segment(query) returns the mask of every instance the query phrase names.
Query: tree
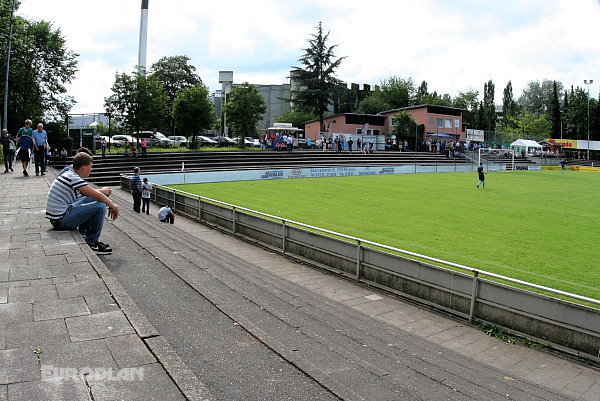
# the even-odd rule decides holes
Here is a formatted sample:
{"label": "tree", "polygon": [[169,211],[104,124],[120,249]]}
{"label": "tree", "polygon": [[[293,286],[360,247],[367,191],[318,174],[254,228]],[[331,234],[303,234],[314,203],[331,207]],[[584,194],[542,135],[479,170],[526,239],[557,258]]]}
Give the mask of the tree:
{"label": "tree", "polygon": [[552,127],[551,123],[545,114],[538,115],[528,112],[523,112],[514,117],[508,117],[512,120],[502,132],[506,135],[505,139],[509,141],[513,141],[520,138],[525,138],[539,141],[549,137],[551,134]]}
{"label": "tree", "polygon": [[[66,85],[72,82],[77,71],[77,54],[67,49],[65,40],[59,28],[55,29],[51,23],[44,21],[29,21],[15,15],[14,21],[9,75],[8,122],[8,128],[10,132],[16,132],[26,118],[47,121],[64,117],[71,108],[74,102],[72,97],[67,95]],[[8,38],[8,28],[10,24],[10,14],[12,7],[12,0],[0,0],[0,20],[1,24],[0,63],[3,78],[5,72]],[[4,80],[0,79],[0,92],[4,93]],[[16,2],[17,7],[21,2]]]}
{"label": "tree", "polygon": [[[551,104],[554,88],[554,82],[545,78],[542,82],[536,81],[529,82],[518,101],[519,105],[523,111],[538,115],[544,114],[548,114],[551,108]],[[557,91],[560,92],[563,90],[562,84],[560,82],[556,82],[557,86]]]}
{"label": "tree", "polygon": [[415,99],[414,101],[415,105],[419,105],[427,103],[428,95],[429,97],[428,88],[428,84],[426,81],[422,81],[422,82],[416,92]]}
{"label": "tree", "polygon": [[310,112],[305,112],[300,110],[296,108],[292,108],[290,111],[283,113],[280,117],[275,118],[276,122],[287,123],[291,123],[295,127],[299,128],[304,126],[304,122],[316,119],[319,117],[315,114]]}
{"label": "tree", "polygon": [[550,105],[549,116],[552,125],[552,129],[551,138],[557,138],[561,137],[562,131],[561,109],[560,108],[558,87],[556,81],[554,81],[553,86],[553,91]]}
{"label": "tree", "polygon": [[244,137],[252,136],[256,136],[256,131],[257,125],[267,108],[263,98],[255,86],[246,82],[233,88],[228,97],[228,101],[225,107],[225,112],[227,116],[227,124],[231,129],[234,134],[240,137],[239,146],[244,147]]}
{"label": "tree", "polygon": [[397,137],[398,139],[402,138],[413,137],[415,130],[415,122],[413,118],[409,113],[405,111],[401,111],[392,118],[392,123],[394,127],[393,132]]}
{"label": "tree", "polygon": [[504,128],[513,120],[517,113],[517,105],[515,101],[514,102],[512,84],[510,80],[504,90],[503,97],[503,122]]}
{"label": "tree", "polygon": [[180,91],[174,101],[172,113],[180,133],[187,135],[192,135],[192,148],[196,148],[196,136],[201,130],[210,128],[214,122],[215,118],[214,108],[209,99],[209,92],[206,86],[200,84]]}
{"label": "tree", "polygon": [[490,131],[494,131],[496,127],[496,123],[497,117],[496,115],[494,98],[495,94],[495,86],[491,79],[488,82],[484,84],[484,95],[482,107],[482,111],[483,125],[482,129]]}
{"label": "tree", "polygon": [[479,92],[472,89],[470,89],[464,92],[459,92],[458,96],[455,97],[453,101],[453,107],[459,108],[464,110],[463,115],[463,124],[468,124],[474,127],[476,126],[477,116]]}
{"label": "tree", "polygon": [[125,126],[133,132],[138,133],[138,143],[139,141],[139,132],[144,129],[159,128],[167,113],[167,98],[160,83],[152,76],[146,76],[143,71],[135,70],[129,75],[124,73],[115,75],[115,82],[112,87],[113,94],[105,99],[105,109],[116,119],[122,122]]}
{"label": "tree", "polygon": [[169,57],[163,57],[158,61],[152,65],[150,70],[151,76],[160,82],[167,97],[167,109],[169,112],[167,115],[167,124],[173,134],[175,127],[175,120],[172,113],[174,102],[178,94],[184,90],[190,88],[195,87],[203,83],[201,79],[195,72],[196,68],[188,63],[190,59],[186,56],[173,56]]}
{"label": "tree", "polygon": [[382,111],[393,109],[387,101],[386,101],[381,93],[381,90],[378,88],[367,97],[362,100],[357,108],[356,112],[366,114],[376,114]]}
{"label": "tree", "polygon": [[334,76],[344,57],[335,60],[334,49],[338,45],[328,46],[329,33],[323,34],[322,25],[320,21],[317,30],[317,34],[313,34],[311,39],[308,40],[309,46],[303,49],[305,53],[300,57],[299,61],[305,68],[293,67],[291,75],[293,81],[297,82],[298,88],[291,91],[291,99],[294,105],[303,111],[314,113],[318,115],[320,123],[321,131],[324,131],[324,117],[334,96],[336,89],[342,82]]}

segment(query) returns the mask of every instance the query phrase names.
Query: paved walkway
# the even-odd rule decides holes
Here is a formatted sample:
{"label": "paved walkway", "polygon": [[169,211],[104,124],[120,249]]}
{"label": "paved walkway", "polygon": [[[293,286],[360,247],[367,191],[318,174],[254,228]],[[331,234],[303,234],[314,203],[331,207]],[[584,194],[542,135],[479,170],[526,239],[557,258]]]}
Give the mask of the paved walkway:
{"label": "paved walkway", "polygon": [[164,340],[147,322],[137,308],[76,231],[53,231],[45,218],[46,194],[54,175],[51,171],[46,177],[26,176],[17,173],[0,174],[0,192],[2,196],[0,207],[0,330],[0,401],[67,400],[71,401],[88,400],[182,400],[187,399],[202,400],[211,397],[203,386],[183,365]]}
{"label": "paved walkway", "polygon": [[[483,400],[491,399],[536,400],[600,400],[600,370],[519,344],[505,344],[464,323],[370,289],[296,263],[222,233],[178,217],[175,226],[159,223],[154,216],[140,216],[130,211],[130,196],[117,189],[113,195],[124,210],[120,219],[106,224],[103,239],[115,248],[113,255],[97,258],[82,241],[77,232],[54,232],[44,218],[45,198],[53,174],[43,177],[1,174],[0,247],[0,400],[44,400],[311,399],[299,393],[303,387],[294,383],[298,396],[284,396],[277,392],[261,397],[251,397],[242,385],[229,399],[221,395],[231,390],[233,380],[214,380],[209,374],[219,359],[223,366],[236,364],[231,350],[215,353],[188,346],[186,335],[173,335],[178,323],[168,314],[153,313],[156,298],[167,304],[166,283],[149,282],[151,272],[168,276],[174,292],[198,295],[206,302],[197,312],[214,314],[200,324],[192,320],[186,324],[202,336],[217,314],[225,316],[235,326],[301,376],[327,391],[314,399]],[[135,265],[123,255],[135,253],[146,257],[141,263],[149,274],[133,274]],[[251,341],[237,341],[238,357],[253,361],[257,353],[247,354]],[[272,371],[252,385],[290,379]],[[220,326],[225,339],[227,327]],[[255,370],[266,368],[258,363]]]}

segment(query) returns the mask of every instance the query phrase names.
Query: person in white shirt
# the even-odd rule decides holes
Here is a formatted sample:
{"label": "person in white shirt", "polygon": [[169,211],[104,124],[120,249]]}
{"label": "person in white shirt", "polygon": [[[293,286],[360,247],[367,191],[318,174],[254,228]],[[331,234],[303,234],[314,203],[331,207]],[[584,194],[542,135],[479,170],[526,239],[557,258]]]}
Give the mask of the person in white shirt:
{"label": "person in white shirt", "polygon": [[141,188],[142,190],[142,202],[141,213],[145,213],[149,216],[149,206],[151,195],[152,189],[153,189],[152,185],[148,182],[148,178],[144,178],[143,181]]}
{"label": "person in white shirt", "polygon": [[174,225],[175,217],[174,213],[171,208],[168,205],[161,208],[158,213],[158,219],[162,222],[167,222]]}

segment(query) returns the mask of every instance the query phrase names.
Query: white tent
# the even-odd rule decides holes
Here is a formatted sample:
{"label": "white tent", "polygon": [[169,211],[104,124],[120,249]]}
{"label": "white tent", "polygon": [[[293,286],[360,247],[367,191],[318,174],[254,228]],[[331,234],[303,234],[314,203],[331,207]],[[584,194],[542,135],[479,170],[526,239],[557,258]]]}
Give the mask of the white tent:
{"label": "white tent", "polygon": [[510,148],[514,150],[515,154],[519,154],[524,151],[526,155],[532,155],[535,150],[542,150],[542,146],[538,143],[536,141],[523,139],[518,139],[512,143],[511,142]]}

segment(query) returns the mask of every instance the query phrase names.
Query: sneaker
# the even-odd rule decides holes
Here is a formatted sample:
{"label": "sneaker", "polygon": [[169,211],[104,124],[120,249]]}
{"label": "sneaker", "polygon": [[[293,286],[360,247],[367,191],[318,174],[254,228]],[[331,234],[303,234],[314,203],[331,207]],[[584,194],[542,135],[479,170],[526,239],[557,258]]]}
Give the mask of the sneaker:
{"label": "sneaker", "polygon": [[98,244],[100,244],[104,246],[106,248],[110,248],[109,244],[108,243],[104,243],[100,241],[98,241]]}
{"label": "sneaker", "polygon": [[9,168],[11,172],[14,172],[13,168],[11,167]]}
{"label": "sneaker", "polygon": [[106,246],[100,242],[96,242],[95,244],[89,244],[90,248],[98,255],[105,255],[113,253],[111,248]]}
{"label": "sneaker", "polygon": [[23,173],[25,176],[29,176],[28,172],[25,170],[24,169]]}

